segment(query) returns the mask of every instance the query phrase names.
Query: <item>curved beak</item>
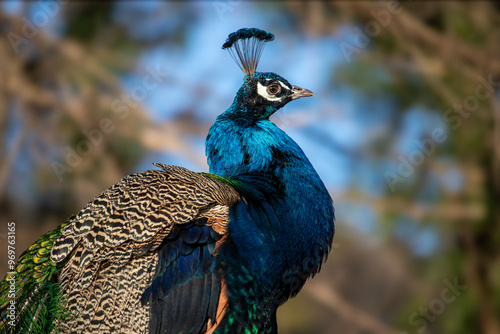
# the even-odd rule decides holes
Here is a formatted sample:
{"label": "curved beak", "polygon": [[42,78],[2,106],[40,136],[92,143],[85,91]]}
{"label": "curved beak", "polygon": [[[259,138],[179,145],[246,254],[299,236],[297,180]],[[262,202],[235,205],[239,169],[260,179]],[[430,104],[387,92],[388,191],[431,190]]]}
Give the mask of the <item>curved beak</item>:
{"label": "curved beak", "polygon": [[296,86],[292,86],[292,88],[293,94],[289,96],[294,100],[302,97],[315,96],[313,92],[309,90]]}

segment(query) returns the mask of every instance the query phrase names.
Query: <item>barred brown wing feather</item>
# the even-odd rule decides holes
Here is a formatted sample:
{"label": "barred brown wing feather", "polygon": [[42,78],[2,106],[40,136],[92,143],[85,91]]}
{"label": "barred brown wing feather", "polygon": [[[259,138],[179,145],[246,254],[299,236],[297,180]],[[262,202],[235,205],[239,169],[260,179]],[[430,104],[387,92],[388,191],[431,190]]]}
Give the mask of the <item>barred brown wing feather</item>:
{"label": "barred brown wing feather", "polygon": [[143,332],[150,321],[150,305],[141,305],[141,296],[158,274],[157,266],[159,262],[157,251],[167,241],[175,237],[183,227],[202,222],[219,234],[226,234],[229,207],[239,200],[239,194],[230,186],[207,176],[180,167],[157,164],[162,170],[152,170],[128,176],[95,198],[65,225],[62,234],[53,245],[50,258],[55,262],[66,261],[60,275],[61,290],[66,297],[66,304],[75,317],[60,325],[69,332],[81,332],[88,329],[92,332]]}
{"label": "barred brown wing feather", "polygon": [[127,176],[119,182],[98,196],[76,215],[71,222],[64,227],[62,235],[56,242],[52,249],[51,257],[54,262],[59,262],[65,259],[73,250],[78,243],[83,243],[84,248],[95,253],[102,247],[115,247],[127,241],[139,243],[145,242],[151,239],[162,229],[170,229],[176,224],[184,224],[200,217],[212,218],[209,214],[211,208],[216,211],[222,207],[229,207],[239,199],[238,193],[230,186],[201,174],[193,172],[181,167],[157,164],[165,171],[152,170]]}

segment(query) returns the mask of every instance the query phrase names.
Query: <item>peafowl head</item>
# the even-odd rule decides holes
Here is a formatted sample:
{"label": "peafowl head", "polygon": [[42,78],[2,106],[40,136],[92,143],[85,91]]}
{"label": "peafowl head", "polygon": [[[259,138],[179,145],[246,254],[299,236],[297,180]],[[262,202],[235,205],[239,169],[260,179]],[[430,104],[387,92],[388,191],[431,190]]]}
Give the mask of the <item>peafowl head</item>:
{"label": "peafowl head", "polygon": [[235,61],[245,74],[244,83],[237,93],[232,106],[228,111],[231,115],[258,120],[261,119],[267,119],[275,112],[291,101],[301,97],[314,96],[311,91],[297,86],[291,85],[286,79],[272,72],[256,72],[257,65],[259,61],[265,43],[274,40],[274,35],[268,32],[255,28],[243,28],[229,35],[222,48],[228,50]]}

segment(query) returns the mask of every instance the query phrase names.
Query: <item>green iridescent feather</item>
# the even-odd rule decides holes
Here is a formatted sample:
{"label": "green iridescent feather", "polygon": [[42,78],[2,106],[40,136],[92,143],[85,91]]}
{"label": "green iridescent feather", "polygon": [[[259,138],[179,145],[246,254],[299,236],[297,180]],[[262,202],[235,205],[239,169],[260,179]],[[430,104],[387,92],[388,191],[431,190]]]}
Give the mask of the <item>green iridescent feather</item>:
{"label": "green iridescent feather", "polygon": [[[14,271],[7,274],[4,280],[0,282],[0,333],[58,333],[57,324],[59,320],[69,316],[68,312],[63,306],[63,297],[60,292],[59,285],[55,281],[58,272],[65,263],[54,263],[50,258],[52,246],[60,235],[65,223],[41,237],[21,255]],[[11,291],[11,284],[13,278],[15,282],[15,290]]]}

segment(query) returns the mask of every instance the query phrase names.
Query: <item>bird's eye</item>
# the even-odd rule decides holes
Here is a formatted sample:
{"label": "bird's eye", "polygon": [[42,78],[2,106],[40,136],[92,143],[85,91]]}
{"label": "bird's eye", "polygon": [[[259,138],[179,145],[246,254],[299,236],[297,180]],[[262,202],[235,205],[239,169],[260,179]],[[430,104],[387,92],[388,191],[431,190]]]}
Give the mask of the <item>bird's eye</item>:
{"label": "bird's eye", "polygon": [[281,87],[278,85],[270,85],[267,89],[267,93],[272,95],[276,95],[277,94],[281,91]]}

